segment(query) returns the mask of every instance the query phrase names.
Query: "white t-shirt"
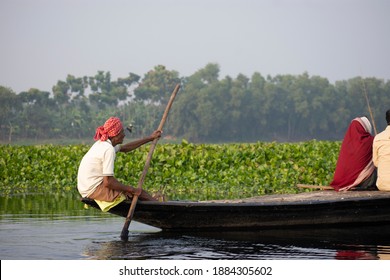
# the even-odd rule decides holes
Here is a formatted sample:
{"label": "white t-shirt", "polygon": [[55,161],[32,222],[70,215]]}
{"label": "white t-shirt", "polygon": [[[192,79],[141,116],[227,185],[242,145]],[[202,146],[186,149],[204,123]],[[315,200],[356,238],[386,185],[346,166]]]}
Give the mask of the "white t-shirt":
{"label": "white t-shirt", "polygon": [[77,186],[78,190],[82,197],[86,197],[93,193],[96,187],[102,183],[104,176],[114,176],[114,163],[116,154],[120,149],[120,145],[113,147],[110,140],[104,141],[97,140],[92,146],[82,159],[78,169]]}

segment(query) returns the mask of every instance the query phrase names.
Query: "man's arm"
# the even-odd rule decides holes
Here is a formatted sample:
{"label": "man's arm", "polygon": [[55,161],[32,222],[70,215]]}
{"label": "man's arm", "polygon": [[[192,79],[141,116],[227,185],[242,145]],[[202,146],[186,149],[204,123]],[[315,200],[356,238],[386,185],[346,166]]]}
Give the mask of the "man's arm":
{"label": "man's arm", "polygon": [[146,138],[145,138],[134,141],[121,145],[121,146],[119,151],[124,153],[132,151],[145,144],[154,140],[154,138],[148,137]]}
{"label": "man's arm", "polygon": [[161,137],[161,131],[156,130],[148,137],[134,141],[121,145],[119,152],[124,152],[124,153],[132,151],[143,145],[152,141],[157,138]]}
{"label": "man's arm", "polygon": [[378,167],[378,142],[374,141],[376,140],[374,138],[373,146],[373,150],[372,159],[375,166]]}

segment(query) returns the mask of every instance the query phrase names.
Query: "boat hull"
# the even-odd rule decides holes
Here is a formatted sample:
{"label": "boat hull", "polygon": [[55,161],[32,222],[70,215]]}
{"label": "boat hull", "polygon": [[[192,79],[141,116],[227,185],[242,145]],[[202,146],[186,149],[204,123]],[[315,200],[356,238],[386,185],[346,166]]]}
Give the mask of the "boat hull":
{"label": "boat hull", "polygon": [[[282,195],[267,195],[249,199],[239,200],[211,201],[199,202],[177,201],[161,202],[139,201],[135,210],[133,220],[165,230],[248,230],[268,228],[315,227],[333,225],[339,226],[371,224],[381,224],[390,223],[390,193],[384,192],[349,192],[339,193],[331,191],[318,191],[298,194]],[[126,201],[108,211],[114,214],[126,217],[131,201]],[[93,201],[83,200],[87,204],[97,207]]]}

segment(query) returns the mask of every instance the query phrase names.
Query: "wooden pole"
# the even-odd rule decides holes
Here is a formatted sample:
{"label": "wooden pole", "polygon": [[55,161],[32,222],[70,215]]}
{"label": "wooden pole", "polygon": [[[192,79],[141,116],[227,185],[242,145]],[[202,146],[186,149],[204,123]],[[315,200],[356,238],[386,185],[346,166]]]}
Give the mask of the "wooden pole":
{"label": "wooden pole", "polygon": [[365,97],[369,112],[372,124],[373,124],[374,132],[376,136],[377,132],[375,121],[371,108],[369,101],[367,92],[364,80],[364,79],[362,76],[363,89]]}
{"label": "wooden pole", "polygon": [[[128,229],[130,224],[133,217],[134,211],[138,200],[138,196],[135,195],[132,200],[132,202],[121,233],[121,240],[126,241],[128,240],[128,233],[129,233]],[[143,183],[145,179],[152,157],[155,147],[158,141],[158,137],[154,139],[150,147],[150,148],[144,167],[142,174],[140,178],[137,186],[138,188],[142,188]],[[168,114],[173,102],[176,95],[180,88],[180,84],[177,84],[171,95],[170,99],[165,110],[159,126],[157,130],[163,131],[162,130],[162,129],[167,118]]]}

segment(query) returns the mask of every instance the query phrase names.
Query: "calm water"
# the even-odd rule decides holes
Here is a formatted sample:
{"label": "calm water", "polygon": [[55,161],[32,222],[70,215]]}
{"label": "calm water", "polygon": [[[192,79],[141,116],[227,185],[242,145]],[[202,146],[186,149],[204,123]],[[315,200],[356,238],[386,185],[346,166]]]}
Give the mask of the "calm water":
{"label": "calm water", "polygon": [[211,232],[193,233],[187,232],[169,233],[135,222],[131,222],[129,242],[122,242],[119,237],[124,222],[124,218],[102,213],[94,209],[85,210],[75,197],[57,197],[38,195],[7,198],[0,197],[0,259],[34,259],[39,260],[54,259],[58,260],[77,259],[237,259],[279,260],[290,259],[390,259],[390,225],[355,229],[285,230],[267,230],[252,232],[233,232],[221,233]]}

